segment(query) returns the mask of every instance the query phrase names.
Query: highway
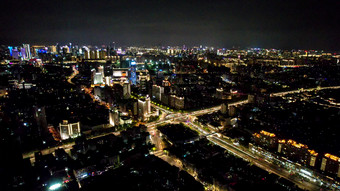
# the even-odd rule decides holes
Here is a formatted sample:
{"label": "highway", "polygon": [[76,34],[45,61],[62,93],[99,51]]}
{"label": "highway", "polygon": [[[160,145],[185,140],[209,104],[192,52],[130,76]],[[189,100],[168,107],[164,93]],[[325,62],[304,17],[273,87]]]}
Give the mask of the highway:
{"label": "highway", "polygon": [[[207,139],[217,145],[218,145],[234,155],[247,161],[252,163],[260,168],[265,170],[271,173],[273,173],[281,177],[283,177],[293,182],[301,188],[304,189],[311,190],[315,190],[319,188],[318,185],[316,185],[306,181],[304,182],[300,182],[294,178],[291,177],[289,172],[286,169],[278,167],[270,163],[269,163],[248,151],[248,150],[235,145],[229,142],[215,134],[213,134],[208,136],[207,135]],[[200,132],[204,135],[211,134],[211,132],[207,132],[202,128],[196,125],[191,122],[185,123],[192,128],[193,128]]]}

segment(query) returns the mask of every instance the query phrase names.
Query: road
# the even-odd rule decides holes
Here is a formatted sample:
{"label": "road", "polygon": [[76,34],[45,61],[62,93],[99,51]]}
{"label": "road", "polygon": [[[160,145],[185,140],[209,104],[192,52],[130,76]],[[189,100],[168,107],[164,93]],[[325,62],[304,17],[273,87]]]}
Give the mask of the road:
{"label": "road", "polygon": [[[207,136],[208,140],[218,145],[232,153],[236,156],[248,161],[257,166],[271,173],[277,174],[278,176],[283,177],[289,180],[299,186],[300,188],[310,190],[317,190],[321,188],[316,182],[308,181],[301,181],[297,178],[292,177],[289,172],[285,169],[277,166],[264,160],[253,154],[246,149],[241,149],[237,146],[226,141],[220,138],[215,134]],[[169,111],[167,116],[163,119],[146,125],[152,127],[166,123],[168,123],[182,119],[186,120],[191,118],[191,116],[196,116],[214,112],[221,109],[221,106],[217,106],[208,108],[188,113],[184,114],[174,113]],[[305,92],[306,91],[322,90],[327,89],[339,89],[340,86],[335,86],[331,87],[323,87],[304,89],[289,91],[281,92],[270,94],[271,97],[280,96],[284,96],[288,94]],[[190,127],[195,129],[204,135],[210,134],[213,132],[207,132],[202,128],[193,124],[192,122],[186,122]],[[228,106],[236,106],[248,103],[248,100],[243,100],[228,104]]]}
{"label": "road", "polygon": [[75,84],[72,82],[72,80],[77,74],[79,74],[79,71],[74,68],[76,67],[73,67],[73,73],[68,77],[67,82],[73,85]]}
{"label": "road", "polygon": [[[207,136],[207,139],[217,145],[218,145],[234,155],[247,161],[271,173],[273,173],[281,177],[283,177],[289,180],[299,186],[300,188],[310,190],[315,190],[319,188],[318,185],[316,185],[306,181],[302,183],[300,182],[296,179],[291,177],[289,172],[286,169],[278,167],[264,160],[253,154],[246,149],[242,148],[231,143],[222,138],[218,137],[218,135],[214,134]],[[191,122],[185,123],[192,128],[193,128],[205,135],[211,134],[211,132],[207,132],[202,128],[196,125]]]}
{"label": "road", "polygon": [[[164,144],[156,127],[160,125],[178,122],[186,122],[187,125],[195,129],[204,135],[211,134],[211,132],[208,132],[203,129],[204,128],[197,126],[187,119],[191,119],[195,116],[201,115],[214,112],[221,109],[221,106],[217,106],[187,113],[181,113],[173,112],[163,108],[159,107],[152,103],[151,106],[162,111],[164,114],[158,121],[147,123],[145,124],[150,135],[151,142],[155,145],[156,149],[153,153],[154,155],[159,157],[170,164],[182,169],[183,165],[179,160],[170,157],[163,152]],[[304,189],[313,190],[319,189],[319,186],[312,182],[306,182],[308,181],[301,182],[290,176],[287,170],[267,162],[256,156],[250,152],[246,149],[241,149],[240,147],[230,143],[225,139],[218,137],[218,133],[207,136],[207,139],[217,145],[218,145],[237,156],[269,172],[274,173],[291,181],[300,187]],[[298,93],[306,91],[310,91],[328,89],[339,89],[340,86],[335,86],[331,87],[322,87],[306,89],[295,90],[291,91],[279,92],[270,94],[271,97],[278,96],[284,96],[288,94],[294,93]],[[52,148],[42,150],[42,154],[48,154],[53,152],[59,148],[64,148],[67,152],[71,149],[74,143],[68,144]],[[73,67],[73,73],[69,77],[67,81],[71,84],[73,84],[72,80],[79,72]],[[228,106],[236,106],[248,103],[248,100],[243,100],[228,104]],[[25,158],[29,158],[34,161],[34,153],[27,153],[22,155]],[[90,89],[84,88],[85,92],[93,96]],[[96,138],[107,135],[113,133],[107,133],[91,138]],[[104,105],[108,107],[107,103],[100,101],[99,100],[99,104]]]}

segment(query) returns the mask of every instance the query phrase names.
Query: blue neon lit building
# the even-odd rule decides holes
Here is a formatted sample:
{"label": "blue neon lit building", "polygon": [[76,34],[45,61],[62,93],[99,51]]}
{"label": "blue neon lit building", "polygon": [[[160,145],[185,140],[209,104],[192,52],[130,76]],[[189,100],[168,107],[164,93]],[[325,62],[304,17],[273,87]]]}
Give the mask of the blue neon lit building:
{"label": "blue neon lit building", "polygon": [[130,71],[131,75],[130,78],[131,84],[136,85],[137,81],[136,71],[137,65],[135,61],[133,59],[130,63]]}

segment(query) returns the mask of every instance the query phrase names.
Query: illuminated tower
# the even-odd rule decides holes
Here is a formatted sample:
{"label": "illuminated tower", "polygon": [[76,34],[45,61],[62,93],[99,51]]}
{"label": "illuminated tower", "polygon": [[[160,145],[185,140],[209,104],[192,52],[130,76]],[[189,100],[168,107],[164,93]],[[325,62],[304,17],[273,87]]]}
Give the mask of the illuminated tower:
{"label": "illuminated tower", "polygon": [[151,113],[151,109],[150,98],[149,99],[148,95],[146,99],[139,99],[138,102],[138,116],[139,120],[144,121],[148,118],[148,114]]}
{"label": "illuminated tower", "polygon": [[149,95],[147,95],[145,101],[146,101],[146,105],[147,113],[150,114],[151,112],[151,106],[150,99]]}
{"label": "illuminated tower", "polygon": [[25,49],[26,59],[31,59],[32,57],[31,58],[30,45],[28,44],[23,44],[23,48]]}
{"label": "illuminated tower", "polygon": [[103,79],[101,73],[95,73],[94,78],[94,84],[103,84]]}
{"label": "illuminated tower", "polygon": [[137,81],[136,70],[136,66],[137,66],[135,61],[131,61],[130,66],[130,71],[131,75],[130,78],[131,84],[136,85]]}
{"label": "illuminated tower", "polygon": [[8,48],[10,52],[10,56],[12,56],[13,47],[12,46],[8,46]]}
{"label": "illuminated tower", "polygon": [[21,48],[20,53],[22,59],[26,60],[27,58],[25,48]]}
{"label": "illuminated tower", "polygon": [[114,109],[109,110],[109,121],[110,125],[115,126],[119,125],[119,117],[118,110],[114,108]]}
{"label": "illuminated tower", "polygon": [[101,73],[102,78],[104,78],[104,67],[103,66],[99,66],[98,69],[98,73]]}
{"label": "illuminated tower", "polygon": [[16,48],[12,50],[12,58],[15,59],[19,59],[19,54],[20,54],[17,48]]}

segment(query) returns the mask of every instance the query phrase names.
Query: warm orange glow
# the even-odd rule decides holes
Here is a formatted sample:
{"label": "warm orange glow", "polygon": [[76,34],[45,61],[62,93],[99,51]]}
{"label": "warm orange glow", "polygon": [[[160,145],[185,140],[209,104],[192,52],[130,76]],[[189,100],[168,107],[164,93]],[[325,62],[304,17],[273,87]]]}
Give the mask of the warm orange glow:
{"label": "warm orange glow", "polygon": [[274,137],[277,136],[273,133],[270,133],[266,131],[262,130],[260,133],[263,135],[265,135],[270,137]]}
{"label": "warm orange glow", "polygon": [[284,140],[278,140],[279,143],[285,143],[287,142],[283,139]]}
{"label": "warm orange glow", "polygon": [[288,140],[288,142],[287,143],[292,145],[293,146],[297,148],[308,148],[308,146],[300,143],[295,142],[297,141],[292,140]]}
{"label": "warm orange glow", "polygon": [[316,156],[319,154],[317,153],[313,150],[308,150],[308,151],[311,155]]}
{"label": "warm orange glow", "polygon": [[258,138],[262,137],[259,135],[261,134],[256,133],[253,134],[253,135]]}
{"label": "warm orange glow", "polygon": [[326,153],[325,156],[326,157],[332,160],[340,162],[340,158],[336,156],[332,155],[328,153]]}

